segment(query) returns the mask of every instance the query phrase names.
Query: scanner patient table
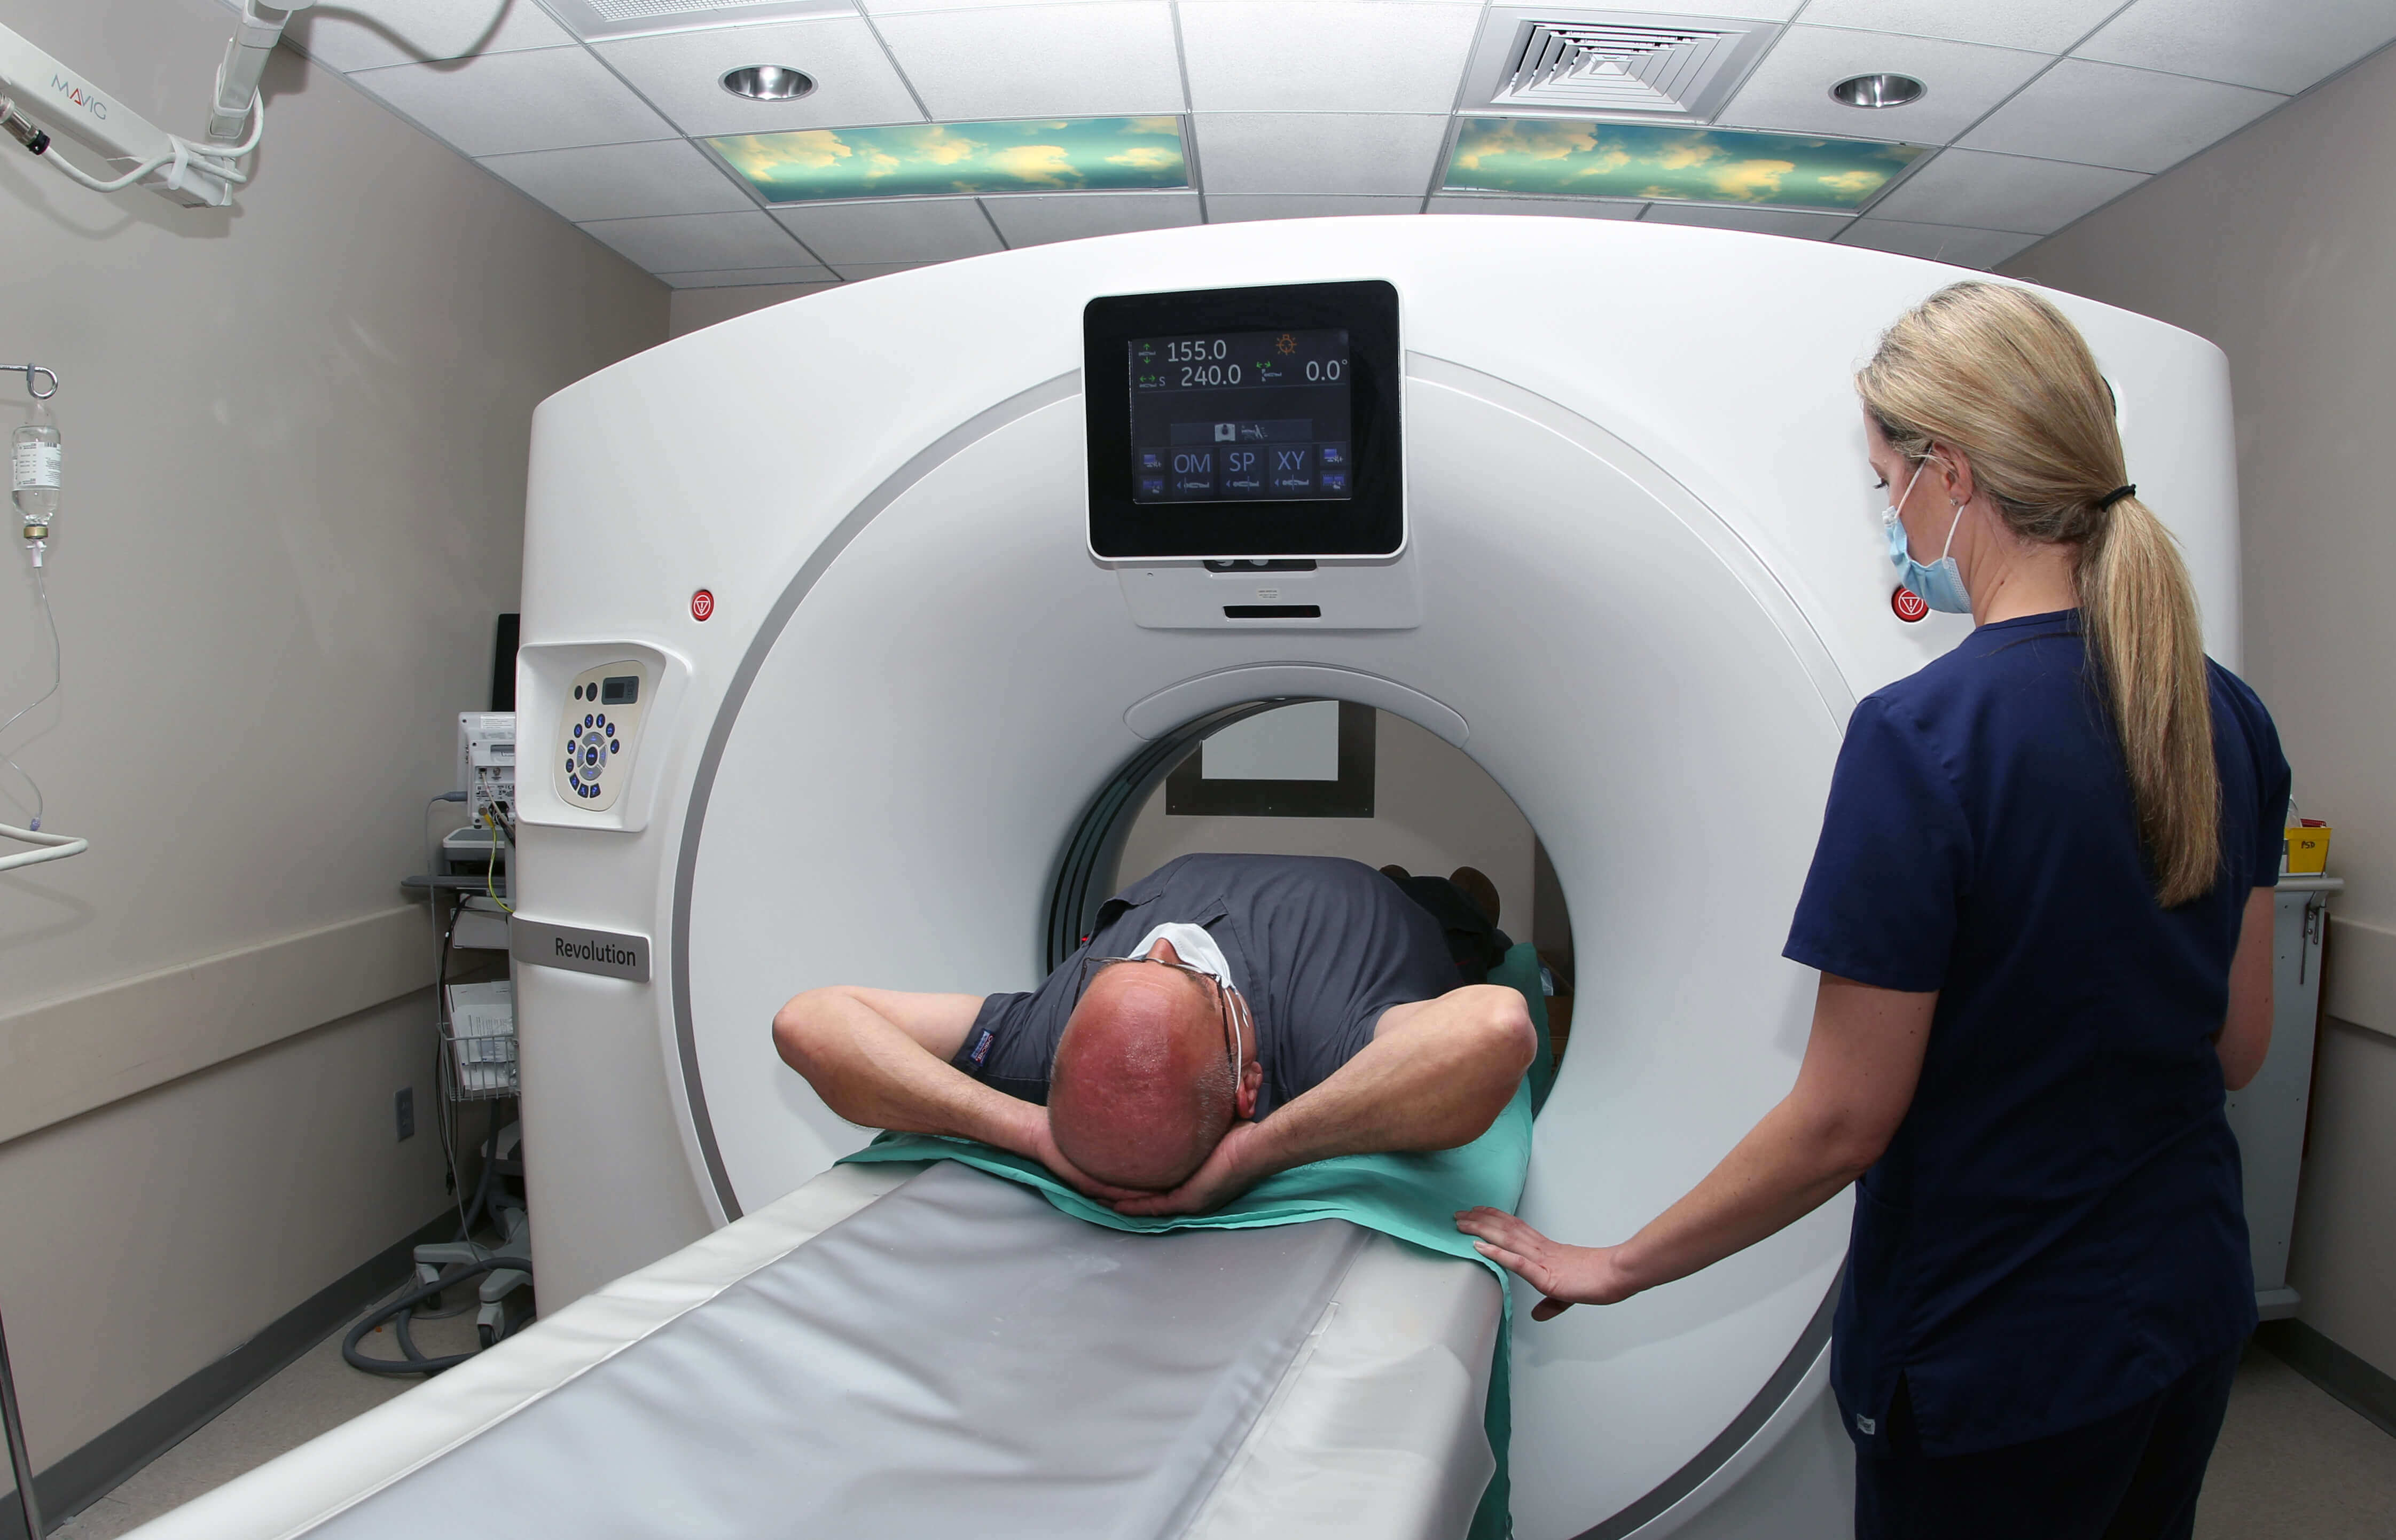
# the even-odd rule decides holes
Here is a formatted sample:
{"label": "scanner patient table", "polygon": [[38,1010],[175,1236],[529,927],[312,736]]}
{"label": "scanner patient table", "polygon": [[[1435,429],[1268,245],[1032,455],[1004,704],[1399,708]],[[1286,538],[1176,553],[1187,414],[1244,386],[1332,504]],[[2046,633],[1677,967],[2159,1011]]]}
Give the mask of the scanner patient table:
{"label": "scanner patient table", "polygon": [[419,1536],[455,1528],[645,1540],[701,1536],[1461,1536],[1494,1466],[1482,1419],[1503,1301],[1489,1269],[1336,1220],[1271,1228],[1129,1235],[1074,1220],[1026,1188],[944,1162],[838,1166],[762,1210],[571,1305],[516,1337],[142,1528],[142,1540],[307,1535],[335,1540]]}

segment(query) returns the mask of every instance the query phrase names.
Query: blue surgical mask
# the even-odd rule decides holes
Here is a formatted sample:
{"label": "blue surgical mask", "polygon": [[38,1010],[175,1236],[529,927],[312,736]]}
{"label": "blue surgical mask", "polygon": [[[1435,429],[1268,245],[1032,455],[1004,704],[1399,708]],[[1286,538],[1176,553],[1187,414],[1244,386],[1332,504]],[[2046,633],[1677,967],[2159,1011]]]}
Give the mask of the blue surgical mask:
{"label": "blue surgical mask", "polygon": [[1958,565],[1950,551],[1955,530],[1960,524],[1960,506],[1956,509],[1939,559],[1926,565],[1910,556],[1909,538],[1899,513],[1929,461],[1926,458],[1917,465],[1903,495],[1884,512],[1889,557],[1904,586],[1922,598],[1933,611],[1969,615],[1972,605]]}

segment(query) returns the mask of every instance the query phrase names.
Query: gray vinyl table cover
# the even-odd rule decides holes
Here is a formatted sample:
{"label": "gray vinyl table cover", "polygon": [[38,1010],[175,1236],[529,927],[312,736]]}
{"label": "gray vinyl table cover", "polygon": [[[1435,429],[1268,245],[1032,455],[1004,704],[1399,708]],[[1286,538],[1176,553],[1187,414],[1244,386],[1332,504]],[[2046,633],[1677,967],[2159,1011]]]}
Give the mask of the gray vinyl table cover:
{"label": "gray vinyl table cover", "polygon": [[1205,1502],[1368,1237],[1345,1222],[1136,1236],[1078,1222],[1025,1188],[943,1162],[539,1400],[309,1530],[323,1540],[408,1540],[457,1531],[602,1538],[1076,1536],[1140,1540],[1180,1534]]}

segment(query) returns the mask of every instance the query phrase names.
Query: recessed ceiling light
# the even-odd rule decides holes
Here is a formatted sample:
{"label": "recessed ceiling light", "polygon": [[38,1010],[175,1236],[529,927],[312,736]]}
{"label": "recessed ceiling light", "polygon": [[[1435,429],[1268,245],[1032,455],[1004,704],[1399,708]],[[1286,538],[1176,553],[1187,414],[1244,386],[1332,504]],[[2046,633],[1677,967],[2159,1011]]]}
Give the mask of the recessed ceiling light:
{"label": "recessed ceiling light", "polygon": [[1905,105],[1921,100],[1926,94],[1926,86],[1917,78],[1898,73],[1881,73],[1859,75],[1842,80],[1830,90],[1830,97],[1844,104],[1862,109],[1880,109]]}
{"label": "recessed ceiling light", "polygon": [[806,73],[787,66],[763,64],[736,68],[721,77],[721,86],[728,93],[744,99],[764,101],[785,101],[805,97],[816,89],[817,82]]}

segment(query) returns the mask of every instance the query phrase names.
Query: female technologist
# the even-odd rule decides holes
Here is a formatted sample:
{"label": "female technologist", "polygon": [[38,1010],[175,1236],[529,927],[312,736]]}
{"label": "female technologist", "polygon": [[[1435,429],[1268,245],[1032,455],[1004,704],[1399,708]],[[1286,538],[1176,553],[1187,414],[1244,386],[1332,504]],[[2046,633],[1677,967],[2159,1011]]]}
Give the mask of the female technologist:
{"label": "female technologist", "polygon": [[1832,1383],[1857,1454],[1857,1536],[2065,1540],[2187,1535],[2238,1355],[2256,1321],[2236,1150],[2223,1095],[2251,1079],[2269,1046],[2271,902],[2290,777],[2271,723],[2251,690],[2203,655],[2193,590],[2171,538],[2126,483],[2110,393],[2080,334],[2052,305],[2024,290],[1973,281],[1942,290],[1890,327],[1858,380],[1872,467],[1891,489],[1890,555],[1931,606],[1973,615],[1977,628],[1952,652],[1860,702],[1850,720],[1785,955],[1821,973],[1811,1035],[1795,1087],[1696,1188],[1622,1245],[1570,1247],[1492,1209],[1458,1216],[1484,1252],[1544,1292],[1540,1321],[1577,1303],[1607,1304],[1689,1274],[1772,1234],[1856,1182],[1852,1240],[1834,1326]]}

